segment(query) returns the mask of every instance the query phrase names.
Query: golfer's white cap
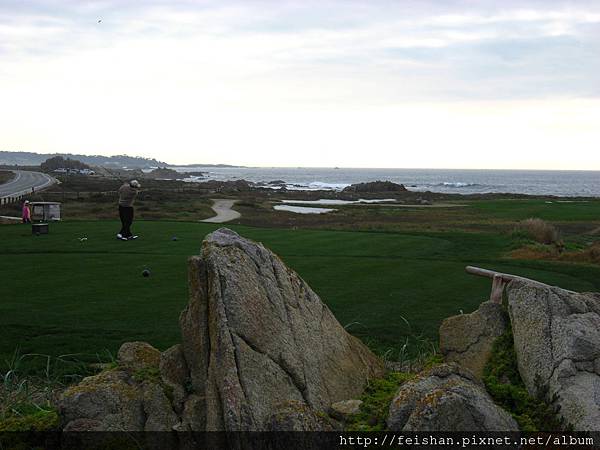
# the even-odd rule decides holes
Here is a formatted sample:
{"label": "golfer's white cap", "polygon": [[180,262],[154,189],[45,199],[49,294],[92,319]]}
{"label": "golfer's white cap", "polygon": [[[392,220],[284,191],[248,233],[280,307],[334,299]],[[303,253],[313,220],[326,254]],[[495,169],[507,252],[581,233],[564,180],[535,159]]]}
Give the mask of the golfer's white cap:
{"label": "golfer's white cap", "polygon": [[139,188],[141,187],[140,183],[136,180],[131,180],[130,182],[130,186],[135,188]]}
{"label": "golfer's white cap", "polygon": [[27,204],[31,203],[27,200],[26,199],[24,203]]}

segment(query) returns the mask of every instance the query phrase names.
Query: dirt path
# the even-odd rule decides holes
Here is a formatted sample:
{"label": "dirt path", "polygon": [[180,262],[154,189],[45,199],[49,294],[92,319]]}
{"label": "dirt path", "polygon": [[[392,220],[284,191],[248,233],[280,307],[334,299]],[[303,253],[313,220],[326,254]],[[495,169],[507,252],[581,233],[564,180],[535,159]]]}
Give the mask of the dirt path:
{"label": "dirt path", "polygon": [[237,200],[213,199],[214,204],[213,204],[212,208],[217,215],[208,219],[201,220],[201,222],[214,223],[222,223],[237,219],[241,217],[240,213],[236,211],[231,209],[233,205],[237,202]]}

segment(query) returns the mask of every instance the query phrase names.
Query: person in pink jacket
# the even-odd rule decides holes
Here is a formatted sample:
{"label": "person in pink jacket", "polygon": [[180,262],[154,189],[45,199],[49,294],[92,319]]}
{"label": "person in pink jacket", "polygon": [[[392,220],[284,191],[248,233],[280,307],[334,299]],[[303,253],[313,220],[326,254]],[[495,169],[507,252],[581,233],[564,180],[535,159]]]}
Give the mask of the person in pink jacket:
{"label": "person in pink jacket", "polygon": [[31,223],[31,211],[29,205],[29,201],[27,200],[23,202],[22,213],[22,221],[24,224]]}

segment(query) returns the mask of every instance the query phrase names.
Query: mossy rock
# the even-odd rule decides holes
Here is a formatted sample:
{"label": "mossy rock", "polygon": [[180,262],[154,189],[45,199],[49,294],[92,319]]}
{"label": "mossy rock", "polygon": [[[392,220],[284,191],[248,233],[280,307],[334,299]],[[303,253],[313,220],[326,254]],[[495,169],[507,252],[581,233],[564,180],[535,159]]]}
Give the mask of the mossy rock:
{"label": "mossy rock", "polygon": [[[569,428],[552,407],[548,405],[548,398],[536,398],[529,394],[519,373],[511,325],[494,343],[491,355],[485,367],[483,380],[486,388],[496,403],[510,413],[519,425],[521,431],[531,432],[546,431],[562,431]],[[539,392],[543,393],[547,392],[544,386],[540,386]]]}
{"label": "mossy rock", "polygon": [[160,351],[146,342],[136,341],[134,342],[125,342],[120,348],[118,352],[118,361],[120,367],[135,371],[143,369],[152,369],[156,368],[158,370],[160,362]]}

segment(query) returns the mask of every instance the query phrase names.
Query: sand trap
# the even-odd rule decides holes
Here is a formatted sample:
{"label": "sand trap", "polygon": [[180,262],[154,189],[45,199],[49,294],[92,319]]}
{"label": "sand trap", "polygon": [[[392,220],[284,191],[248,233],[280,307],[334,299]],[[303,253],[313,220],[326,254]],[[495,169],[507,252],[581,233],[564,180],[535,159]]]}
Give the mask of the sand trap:
{"label": "sand trap", "polygon": [[448,208],[465,207],[469,205],[463,204],[447,204],[442,203],[438,204],[403,204],[385,205],[389,207],[406,208]]}
{"label": "sand trap", "polygon": [[280,200],[284,203],[295,204],[303,204],[326,205],[338,205],[363,204],[372,204],[390,202],[396,202],[396,199],[361,199],[354,201],[341,200],[333,199],[322,199],[318,200]]}
{"label": "sand trap", "polygon": [[213,199],[214,204],[213,204],[212,208],[217,215],[212,217],[208,219],[201,220],[201,222],[214,223],[223,223],[240,218],[241,214],[236,211],[231,209],[233,205],[237,202],[237,200]]}
{"label": "sand trap", "polygon": [[284,211],[302,214],[322,214],[334,211],[337,209],[324,208],[306,207],[286,205],[276,205],[272,207],[279,211]]}

